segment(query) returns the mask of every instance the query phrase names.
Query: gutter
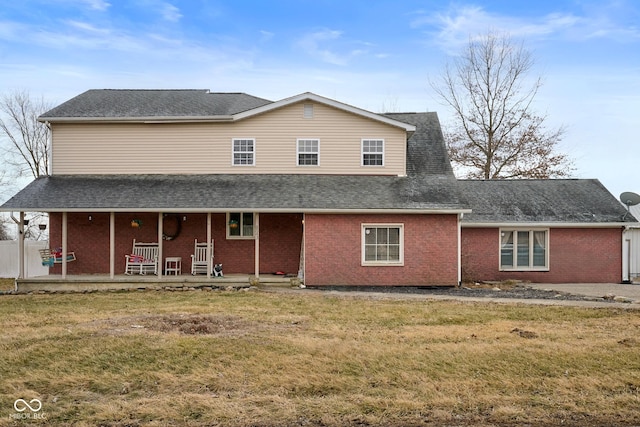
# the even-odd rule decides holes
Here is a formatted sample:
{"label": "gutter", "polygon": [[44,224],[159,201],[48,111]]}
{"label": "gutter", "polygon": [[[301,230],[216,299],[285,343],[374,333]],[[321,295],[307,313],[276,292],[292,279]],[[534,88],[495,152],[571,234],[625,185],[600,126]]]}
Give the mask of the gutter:
{"label": "gutter", "polygon": [[625,227],[629,226],[629,223],[615,222],[595,222],[591,223],[585,222],[484,222],[482,223],[462,223],[462,228],[504,228],[508,227],[513,228],[582,228],[612,228]]}
{"label": "gutter", "polygon": [[223,115],[225,116],[186,116],[182,117],[170,116],[129,117],[44,117],[40,116],[37,120],[42,123],[130,123],[143,123],[147,124],[158,123],[200,123],[223,122],[229,122],[234,121],[233,116]]}
{"label": "gutter", "polygon": [[[112,212],[121,213],[139,212],[142,213],[155,213],[159,212],[168,213],[226,213],[230,211],[249,211],[257,213],[290,213],[294,212],[298,213],[317,214],[453,214],[457,215],[471,212],[471,209],[327,209],[323,208],[313,209],[309,209],[293,207],[289,208],[259,208],[245,207],[201,208],[194,208],[182,207],[178,208],[148,207],[143,208],[137,207],[113,208],[80,207],[68,208],[50,208],[41,206],[39,207],[22,207],[18,209],[23,211],[44,212],[54,212],[59,213],[63,212],[76,213],[94,212],[97,213],[108,213]],[[0,211],[10,212],[14,211],[19,208],[9,208],[4,209],[0,206]]]}

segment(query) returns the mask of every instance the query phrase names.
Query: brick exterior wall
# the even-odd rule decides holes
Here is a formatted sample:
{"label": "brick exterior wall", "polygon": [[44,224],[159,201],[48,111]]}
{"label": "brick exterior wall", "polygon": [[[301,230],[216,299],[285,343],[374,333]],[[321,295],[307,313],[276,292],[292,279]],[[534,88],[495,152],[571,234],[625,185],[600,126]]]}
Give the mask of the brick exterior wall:
{"label": "brick exterior wall", "polygon": [[[335,285],[383,285],[403,286],[438,285],[457,285],[457,215],[334,215],[306,214],[305,219],[305,283],[310,286]],[[375,223],[404,224],[404,266],[361,266],[362,223]]]}
{"label": "brick exterior wall", "polygon": [[617,283],[621,282],[622,258],[621,252],[622,238],[622,230],[618,228],[553,228],[549,230],[549,271],[541,272],[527,272],[499,271],[499,256],[500,248],[498,228],[462,228],[462,281],[497,281],[513,279],[541,283]]}
{"label": "brick exterior wall", "polygon": [[[68,263],[67,274],[109,274],[109,213],[68,213],[68,250],[76,252],[77,261]],[[260,214],[260,273],[269,273],[280,271],[297,274],[299,265],[302,236],[302,214]],[[174,240],[163,240],[163,257],[172,256],[182,256],[182,272],[189,275],[195,239],[206,242],[206,214],[167,215],[163,221],[163,229],[168,236],[176,234],[179,220],[180,233]],[[255,273],[254,250],[254,240],[226,239],[226,214],[212,214],[212,237],[214,241],[214,262],[223,264],[224,273],[240,273],[251,274]],[[125,255],[131,252],[133,239],[139,242],[157,242],[158,213],[117,213],[115,217],[115,270],[116,274],[124,274],[125,262]],[[49,228],[51,247],[61,247],[62,213],[50,213]],[[130,227],[132,219],[142,220],[142,225],[137,228]],[[53,274],[61,274],[61,266],[57,265],[50,270]]]}

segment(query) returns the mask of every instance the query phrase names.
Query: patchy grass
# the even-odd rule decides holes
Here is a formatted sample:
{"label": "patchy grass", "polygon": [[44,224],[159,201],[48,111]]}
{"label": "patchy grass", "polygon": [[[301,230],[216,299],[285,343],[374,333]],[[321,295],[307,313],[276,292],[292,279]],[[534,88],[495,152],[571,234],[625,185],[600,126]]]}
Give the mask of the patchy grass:
{"label": "patchy grass", "polygon": [[640,312],[631,310],[553,307],[405,300],[395,297],[362,298],[304,292],[286,294],[255,292],[144,292],[41,295],[7,295],[0,297],[0,425],[24,425],[12,407],[17,398],[42,400],[41,425],[106,426],[321,426],[552,425],[587,426],[640,424]]}
{"label": "patchy grass", "polygon": [[14,290],[15,286],[15,279],[11,278],[0,278],[0,292],[3,291],[7,291]]}

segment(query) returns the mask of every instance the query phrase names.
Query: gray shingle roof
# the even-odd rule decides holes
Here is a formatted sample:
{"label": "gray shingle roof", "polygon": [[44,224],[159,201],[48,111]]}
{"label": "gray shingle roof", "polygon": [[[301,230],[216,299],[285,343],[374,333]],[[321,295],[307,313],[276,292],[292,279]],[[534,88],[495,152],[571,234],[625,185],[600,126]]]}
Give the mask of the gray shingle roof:
{"label": "gray shingle roof", "polygon": [[3,205],[2,210],[53,211],[104,211],[149,210],[182,212],[186,211],[229,210],[283,211],[401,209],[416,210],[460,210],[460,203],[454,198],[456,184],[455,179],[432,175],[429,179],[389,176],[293,175],[109,175],[103,176],[92,175],[88,176],[50,176],[37,179]]}
{"label": "gray shingle roof", "polygon": [[[558,222],[567,223],[620,223],[627,210],[597,179],[553,179],[551,180],[459,180],[463,195],[472,209],[472,214],[464,214],[463,223],[469,224],[478,223]],[[634,221],[628,214],[624,222]]]}
{"label": "gray shingle roof", "polygon": [[141,118],[164,117],[205,117],[228,116],[263,106],[273,102],[242,93],[214,93],[204,90],[123,90],[104,89],[100,90],[89,90],[52,109],[40,116],[40,121],[66,118]]}
{"label": "gray shingle roof", "polygon": [[416,126],[416,131],[408,141],[407,174],[411,175],[415,174],[442,175],[454,176],[449,160],[444,139],[438,117],[436,112],[427,112],[425,113],[393,113],[385,114],[386,117]]}

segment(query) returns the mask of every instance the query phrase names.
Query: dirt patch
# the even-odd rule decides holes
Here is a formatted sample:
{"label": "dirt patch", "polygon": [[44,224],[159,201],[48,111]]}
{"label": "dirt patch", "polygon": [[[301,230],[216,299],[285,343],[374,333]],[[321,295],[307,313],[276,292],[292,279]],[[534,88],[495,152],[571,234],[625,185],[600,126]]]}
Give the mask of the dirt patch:
{"label": "dirt patch", "polygon": [[83,325],[98,332],[111,335],[115,334],[132,333],[139,331],[151,331],[165,333],[177,333],[187,335],[216,335],[220,336],[241,335],[263,328],[259,323],[248,321],[239,316],[221,315],[210,315],[183,313],[120,317],[93,321]]}
{"label": "dirt patch", "polygon": [[240,317],[234,316],[226,316],[222,315],[218,316],[193,314],[165,314],[167,315],[151,316],[140,320],[143,326],[151,330],[163,332],[178,332],[189,335],[215,335],[224,334],[226,335],[248,330],[253,328],[251,323]]}

